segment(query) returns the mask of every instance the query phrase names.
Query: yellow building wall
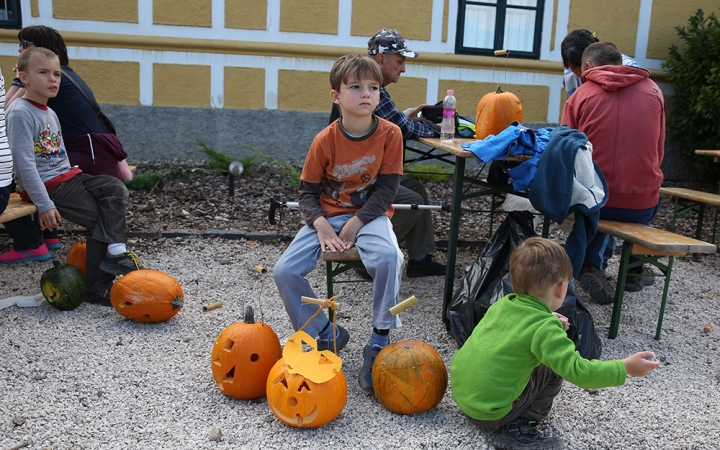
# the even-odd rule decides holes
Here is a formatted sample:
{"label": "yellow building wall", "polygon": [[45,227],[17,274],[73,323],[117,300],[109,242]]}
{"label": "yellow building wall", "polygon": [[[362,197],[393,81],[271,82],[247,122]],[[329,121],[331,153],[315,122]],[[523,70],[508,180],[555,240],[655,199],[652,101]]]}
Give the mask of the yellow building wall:
{"label": "yellow building wall", "polygon": [[280,3],[280,31],[334,34],[338,33],[338,0],[282,0]]}
{"label": "yellow building wall", "polygon": [[224,72],[224,108],[252,109],[265,109],[265,69],[247,68],[225,67]]}
{"label": "yellow building wall", "polygon": [[426,103],[427,79],[423,78],[419,78],[407,77],[402,75],[398,83],[389,84],[386,88],[397,108],[402,111],[408,108],[412,108]]}
{"label": "yellow building wall", "polygon": [[267,3],[254,0],[225,0],[225,27],[230,28],[265,30],[267,27]]}
{"label": "yellow building wall", "polygon": [[89,20],[115,22],[123,22],[138,23],[138,4],[137,0],[53,0],[53,15],[55,18],[68,19]]}
{"label": "yellow building wall", "polygon": [[381,0],[364,0],[352,2],[352,13],[351,34],[355,36],[363,36],[372,37],[382,28],[397,29],[407,40],[430,40],[431,34],[432,10],[432,0],[399,0],[395,1]]}
{"label": "yellow building wall", "polygon": [[680,42],[675,27],[680,26],[687,27],[689,18],[694,15],[697,9],[702,9],[706,18],[713,11],[716,16],[720,16],[720,2],[717,0],[703,0],[685,1],[681,2],[673,0],[654,0],[649,35],[647,53],[647,58],[666,59],[668,55],[668,50],[672,44],[679,44]]}
{"label": "yellow building wall", "polygon": [[153,24],[159,24],[204,27],[210,27],[212,19],[212,0],[153,0]]}
{"label": "yellow building wall", "polygon": [[39,9],[38,0],[31,0],[30,4],[31,8],[31,16],[34,17],[39,17]]}
{"label": "yellow building wall", "polygon": [[139,63],[133,62],[121,62],[86,60],[73,60],[70,67],[86,82],[93,92],[98,103],[134,105],[140,105]]}
{"label": "yellow building wall", "polygon": [[577,2],[570,2],[568,32],[577,29],[586,29],[595,32],[600,41],[609,41],[617,45],[621,52],[634,57],[639,16],[640,0],[604,0],[592,2],[588,1]]}
{"label": "yellow building wall", "polygon": [[210,108],[210,80],[211,70],[210,66],[198,65],[166,64],[157,64],[153,65],[153,105],[160,106],[197,107]]}
{"label": "yellow building wall", "polygon": [[310,71],[278,70],[278,110],[292,110],[322,112],[330,112],[332,105],[330,94],[331,89],[329,79],[329,73],[324,71]]}
{"label": "yellow building wall", "polygon": [[[484,95],[496,91],[498,83],[460,81],[454,80],[440,80],[438,91],[444,98],[448,89],[453,89],[458,102],[457,109],[458,114],[465,115],[475,118],[478,104]],[[547,111],[549,100],[549,87],[541,86],[502,84],[501,89],[505,92],[511,92],[517,96],[523,104],[524,122],[547,123]]]}
{"label": "yellow building wall", "polygon": [[16,65],[18,60],[17,56],[0,56],[0,68],[2,71],[2,75],[4,79],[5,83],[5,87],[6,93],[10,89],[11,83],[15,75],[12,70]]}

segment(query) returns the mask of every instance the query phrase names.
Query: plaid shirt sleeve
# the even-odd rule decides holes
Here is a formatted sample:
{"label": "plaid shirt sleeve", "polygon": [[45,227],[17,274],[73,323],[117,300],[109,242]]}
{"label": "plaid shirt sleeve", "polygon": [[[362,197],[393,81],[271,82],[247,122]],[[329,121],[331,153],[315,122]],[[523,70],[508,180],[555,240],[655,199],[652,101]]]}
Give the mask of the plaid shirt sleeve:
{"label": "plaid shirt sleeve", "polygon": [[436,133],[425,124],[421,122],[411,120],[403,113],[398,110],[384,87],[380,88],[380,101],[374,113],[379,117],[387,120],[397,125],[401,129],[404,140],[415,140],[421,137],[436,137]]}

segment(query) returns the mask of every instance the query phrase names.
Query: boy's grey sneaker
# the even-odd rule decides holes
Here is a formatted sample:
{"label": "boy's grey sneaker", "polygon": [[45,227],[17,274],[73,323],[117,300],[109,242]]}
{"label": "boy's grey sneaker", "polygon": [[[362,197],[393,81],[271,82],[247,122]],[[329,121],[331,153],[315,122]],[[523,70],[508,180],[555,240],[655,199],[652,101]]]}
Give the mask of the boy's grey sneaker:
{"label": "boy's grey sneaker", "polygon": [[108,307],[112,306],[110,298],[110,290],[106,289],[105,291],[97,292],[87,292],[85,298],[85,302],[93,304],[98,304],[104,306],[108,306]]}
{"label": "boy's grey sneaker", "polygon": [[559,450],[564,449],[564,444],[562,439],[557,437],[543,436],[537,428],[537,422],[520,417],[496,430],[493,443],[496,449],[509,450],[531,449],[536,450]]}
{"label": "boy's grey sneaker", "polygon": [[134,252],[126,252],[116,255],[106,254],[100,265],[100,269],[117,276],[121,275],[125,275],[135,270],[142,270],[144,267],[137,256]]}
{"label": "boy's grey sneaker", "polygon": [[602,305],[610,304],[614,302],[615,292],[599,269],[593,266],[588,266],[583,268],[578,280],[579,283],[583,289],[591,298],[593,302]]}
{"label": "boy's grey sneaker", "polygon": [[[345,329],[338,325],[337,326],[337,334],[336,338],[337,342],[337,353],[345,347],[349,341],[349,333]],[[317,351],[323,351],[328,350],[335,353],[335,348],[334,341],[331,334],[331,336],[329,339],[324,339],[318,336],[317,341]],[[330,326],[332,327],[332,323]]]}
{"label": "boy's grey sneaker", "polygon": [[372,381],[372,369],[376,358],[379,352],[384,348],[376,344],[371,345],[369,342],[363,349],[363,358],[364,356],[363,364],[359,373],[358,380],[361,389],[366,392],[373,392]]}

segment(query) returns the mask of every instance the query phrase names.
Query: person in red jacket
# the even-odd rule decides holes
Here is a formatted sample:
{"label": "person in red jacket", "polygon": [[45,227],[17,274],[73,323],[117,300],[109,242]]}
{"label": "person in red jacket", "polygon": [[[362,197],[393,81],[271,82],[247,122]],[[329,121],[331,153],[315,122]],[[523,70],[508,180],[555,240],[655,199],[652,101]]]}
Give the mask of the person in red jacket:
{"label": "person in red jacket", "polygon": [[[592,146],[593,157],[606,179],[609,193],[607,204],[601,209],[600,219],[649,224],[659,208],[659,191],[663,176],[660,166],[664,156],[665,128],[665,114],[664,99],[660,88],[649,78],[650,72],[644,69],[622,65],[622,55],[615,45],[609,42],[598,42],[587,47],[582,56],[582,84],[564,106],[562,124],[585,132]],[[613,237],[599,232],[587,247],[584,267],[577,281],[596,303],[608,304],[613,302],[615,294],[602,272],[608,260],[614,252],[615,241]],[[635,292],[655,282],[648,269],[641,266],[629,271],[643,276],[628,277],[625,290]]]}

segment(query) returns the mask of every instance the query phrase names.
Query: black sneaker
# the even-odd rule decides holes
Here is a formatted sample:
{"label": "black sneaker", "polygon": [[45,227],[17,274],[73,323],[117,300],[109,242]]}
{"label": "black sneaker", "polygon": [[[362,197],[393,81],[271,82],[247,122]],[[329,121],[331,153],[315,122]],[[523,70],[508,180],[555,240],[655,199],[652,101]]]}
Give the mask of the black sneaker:
{"label": "black sneaker", "polygon": [[610,304],[614,302],[615,292],[599,269],[593,266],[587,266],[582,269],[581,275],[578,278],[578,282],[582,288],[591,298],[593,302],[602,305]]}
{"label": "black sneaker", "polygon": [[435,261],[433,255],[429,254],[421,260],[417,260],[409,259],[407,267],[407,277],[413,277],[438,276],[445,275],[446,271],[446,266]]}
{"label": "black sneaker", "polygon": [[562,439],[557,437],[543,436],[537,428],[537,422],[520,417],[516,419],[512,422],[497,429],[495,432],[493,444],[496,449],[511,450],[521,449],[548,450],[559,450],[564,448],[564,444]]}
{"label": "black sneaker", "polygon": [[100,269],[117,276],[121,275],[125,275],[135,270],[140,270],[145,269],[137,256],[134,252],[125,252],[117,255],[106,254],[100,265]]}
{"label": "black sneaker", "polygon": [[368,273],[366,269],[362,268],[354,268],[355,273],[362,278],[366,280],[372,280],[372,278],[370,274]]}
{"label": "black sneaker", "polygon": [[640,266],[628,270],[628,276],[626,276],[625,291],[632,292],[637,292],[641,290],[646,286],[654,285],[655,281],[655,277],[652,271],[644,266]]}
{"label": "black sneaker", "polygon": [[97,292],[90,293],[90,292],[86,293],[85,300],[88,303],[111,307],[112,306],[110,298],[110,290],[106,289],[105,291]]}
{"label": "black sneaker", "polygon": [[[349,333],[345,329],[338,325],[337,326],[337,334],[336,338],[337,342],[337,353],[345,347],[349,341]],[[323,351],[328,350],[335,353],[335,344],[331,334],[331,336],[329,339],[325,339],[318,337],[316,341],[317,343],[317,351]],[[332,327],[332,323],[330,326]]]}

